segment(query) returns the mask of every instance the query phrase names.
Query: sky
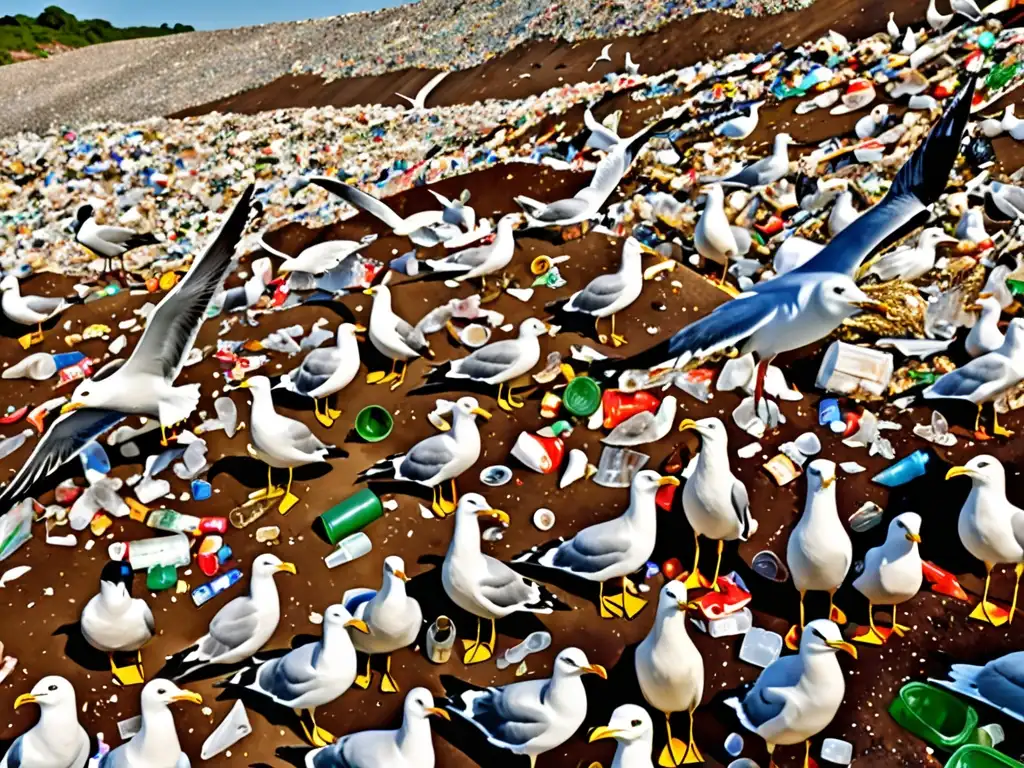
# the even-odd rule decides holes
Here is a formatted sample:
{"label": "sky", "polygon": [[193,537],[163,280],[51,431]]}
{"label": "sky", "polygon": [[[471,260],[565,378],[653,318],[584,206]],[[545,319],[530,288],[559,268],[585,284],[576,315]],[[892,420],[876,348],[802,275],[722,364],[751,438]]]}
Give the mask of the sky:
{"label": "sky", "polygon": [[198,29],[217,29],[251,25],[277,21],[291,21],[329,16],[402,4],[409,0],[288,0],[187,0],[138,2],[140,0],[15,0],[16,12],[36,17],[47,5],[56,4],[80,18],[104,18],[119,26],[158,25],[164,22],[189,24]]}

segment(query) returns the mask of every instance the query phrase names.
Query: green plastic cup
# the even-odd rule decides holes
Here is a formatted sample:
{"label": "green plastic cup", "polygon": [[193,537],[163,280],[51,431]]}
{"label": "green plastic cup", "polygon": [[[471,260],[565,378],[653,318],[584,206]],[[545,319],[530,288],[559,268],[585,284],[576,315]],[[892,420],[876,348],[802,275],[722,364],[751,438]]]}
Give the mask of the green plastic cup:
{"label": "green plastic cup", "polygon": [[393,429],[394,424],[392,415],[383,407],[376,405],[369,405],[362,409],[357,415],[355,422],[355,429],[360,438],[368,442],[378,442],[388,437]]}
{"label": "green plastic cup", "polygon": [[1024,764],[990,747],[970,744],[963,746],[955,752],[946,765],[946,768],[1024,768]]}
{"label": "green plastic cup", "polygon": [[570,381],[563,393],[562,400],[565,407],[572,415],[579,417],[588,417],[596,412],[601,402],[601,387],[594,379],[588,376],[577,376]]}
{"label": "green plastic cup", "polygon": [[890,714],[901,726],[937,748],[952,752],[968,741],[978,726],[978,715],[974,708],[948,692],[925,683],[915,682],[906,683],[890,706]]}
{"label": "green plastic cup", "polygon": [[333,545],[350,535],[359,531],[379,518],[383,515],[383,506],[378,496],[368,488],[364,488],[340,502],[318,517],[329,542]]}

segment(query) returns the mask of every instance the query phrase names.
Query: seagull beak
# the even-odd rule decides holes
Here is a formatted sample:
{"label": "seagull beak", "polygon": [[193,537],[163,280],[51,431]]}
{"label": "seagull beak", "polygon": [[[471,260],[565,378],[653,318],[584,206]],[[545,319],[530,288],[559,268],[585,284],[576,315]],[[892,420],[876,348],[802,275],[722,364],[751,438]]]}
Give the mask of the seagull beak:
{"label": "seagull beak", "polygon": [[79,409],[85,407],[85,403],[79,402],[70,402],[63,405],[61,409],[61,413],[62,415]]}
{"label": "seagull beak", "polygon": [[905,537],[910,542],[919,544],[923,541],[920,535],[915,533],[907,533]]}
{"label": "seagull beak", "polygon": [[284,562],[276,567],[276,571],[281,572],[285,572],[289,573],[293,575],[297,574],[296,566],[292,563],[288,562]]}
{"label": "seagull beak", "polygon": [[26,693],[17,697],[14,703],[14,710],[16,710],[23,705],[37,703],[37,697],[30,693]]}
{"label": "seagull beak", "polygon": [[843,651],[852,656],[855,660],[858,659],[858,653],[856,648],[851,644],[841,640],[837,641],[833,640],[834,641],[826,641],[828,646],[833,649]]}
{"label": "seagull beak", "polygon": [[493,508],[480,511],[477,514],[478,517],[492,517],[504,526],[508,526],[510,523],[510,516],[502,510]]}
{"label": "seagull beak", "polygon": [[364,289],[363,293],[366,295],[373,296],[375,295],[375,289],[371,287],[371,288]]}
{"label": "seagull beak", "polygon": [[592,743],[598,740],[611,738],[615,738],[620,733],[620,729],[614,729],[607,726],[599,726],[593,730],[588,740],[588,743]]}
{"label": "seagull beak", "polygon": [[978,294],[977,299],[979,300],[991,298],[995,295],[991,292],[982,292]]}
{"label": "seagull beak", "polygon": [[395,576],[403,582],[407,582],[411,579],[406,575],[404,571],[397,570],[393,572]]}
{"label": "seagull beak", "polygon": [[679,425],[679,431],[683,431],[690,430],[699,431],[699,428],[696,422],[692,419],[686,418],[681,421]]}
{"label": "seagull beak", "polygon": [[355,324],[354,329],[356,333],[364,333],[368,331],[367,327],[360,324]]}
{"label": "seagull beak", "polygon": [[347,628],[351,627],[365,634],[369,634],[369,629],[366,623],[359,619],[352,619],[344,625]]}
{"label": "seagull beak", "polygon": [[945,480],[949,480],[955,477],[963,475],[968,477],[971,473],[971,470],[964,466],[955,466],[948,471],[945,477]]}
{"label": "seagull beak", "polygon": [[671,476],[661,476],[657,482],[657,487],[667,486],[665,485],[677,487],[680,485],[680,481],[677,477]]}
{"label": "seagull beak", "polygon": [[888,314],[890,310],[889,306],[881,302],[870,300],[866,301],[856,301],[851,304],[856,307],[862,310],[875,312],[884,316]]}
{"label": "seagull beak", "polygon": [[698,601],[694,600],[687,603],[680,608],[682,609],[698,611],[702,607]]}
{"label": "seagull beak", "polygon": [[477,415],[481,416],[488,420],[492,418],[492,414],[488,411],[479,407],[477,407],[472,409],[471,413]]}
{"label": "seagull beak", "polygon": [[245,380],[237,384],[238,388],[246,389],[250,388],[250,384],[249,380]]}
{"label": "seagull beak", "polygon": [[830,477],[822,480],[822,489],[827,489],[835,482],[837,478],[835,474]]}
{"label": "seagull beak", "polygon": [[432,715],[437,716],[449,721],[451,720],[450,715],[446,710],[440,708],[434,707],[428,707],[424,710],[428,715]]}
{"label": "seagull beak", "polygon": [[580,668],[586,673],[590,673],[595,674],[605,680],[609,678],[606,670],[603,666],[594,664],[596,665],[585,666]]}
{"label": "seagull beak", "polygon": [[178,701],[194,703],[198,705],[203,703],[203,699],[201,695],[195,692],[187,690],[183,690],[180,694],[175,695],[171,697],[171,701],[179,702]]}

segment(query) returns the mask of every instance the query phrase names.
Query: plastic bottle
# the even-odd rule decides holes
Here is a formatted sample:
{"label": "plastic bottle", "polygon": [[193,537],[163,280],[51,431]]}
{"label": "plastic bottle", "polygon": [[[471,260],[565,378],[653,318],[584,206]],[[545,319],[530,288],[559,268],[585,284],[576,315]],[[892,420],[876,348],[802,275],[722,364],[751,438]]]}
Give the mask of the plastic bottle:
{"label": "plastic bottle", "polygon": [[889,487],[896,487],[904,485],[915,479],[925,475],[930,458],[930,454],[923,450],[917,450],[897,462],[876,475],[872,478],[873,482]]}
{"label": "plastic bottle", "polygon": [[164,536],[127,542],[114,542],[108,549],[109,557],[114,560],[128,560],[133,570],[148,570],[155,566],[184,566],[189,564],[191,556],[188,538],[182,533],[177,533],[170,536]]}

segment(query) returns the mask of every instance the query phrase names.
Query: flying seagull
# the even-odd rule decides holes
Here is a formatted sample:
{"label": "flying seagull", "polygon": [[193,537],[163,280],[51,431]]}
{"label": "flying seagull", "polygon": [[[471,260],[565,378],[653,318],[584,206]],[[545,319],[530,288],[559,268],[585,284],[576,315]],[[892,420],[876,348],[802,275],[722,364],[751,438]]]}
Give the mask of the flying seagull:
{"label": "flying seagull", "polygon": [[403,99],[409,103],[414,110],[420,110],[425,109],[425,103],[430,94],[450,73],[449,71],[442,71],[437,74],[422,87],[417,93],[414,99],[397,92],[395,95]]}
{"label": "flying seagull", "polygon": [[81,383],[15,477],[0,494],[0,504],[8,504],[18,499],[37,481],[81,453],[87,444],[132,414],[159,417],[162,430],[187,418],[199,402],[199,385],[193,384],[177,387],[173,384],[183,367],[214,297],[229,270],[236,246],[247,224],[253,189],[251,184],[243,193],[207,249],[200,255],[186,275],[162,300],[151,315],[145,331],[128,359],[112,361],[98,371],[96,376]]}
{"label": "flying seagull", "polygon": [[422,211],[403,218],[384,202],[358,189],[335,178],[316,176],[310,178],[310,182],[325,189],[341,198],[354,207],[375,217],[391,229],[395,235],[408,237],[413,243],[422,247],[430,247],[442,241],[432,229],[443,221],[444,211],[438,210]]}

